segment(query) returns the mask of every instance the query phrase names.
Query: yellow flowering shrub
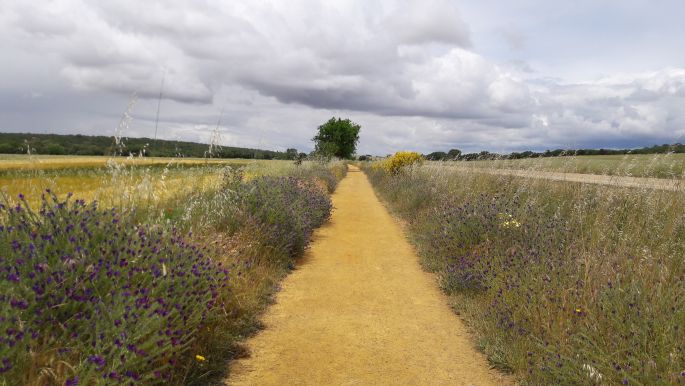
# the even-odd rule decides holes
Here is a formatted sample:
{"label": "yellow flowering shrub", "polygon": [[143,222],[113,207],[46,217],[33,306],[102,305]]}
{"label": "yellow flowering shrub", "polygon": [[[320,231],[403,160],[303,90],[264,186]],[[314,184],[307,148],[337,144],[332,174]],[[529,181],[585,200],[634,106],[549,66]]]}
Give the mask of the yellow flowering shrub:
{"label": "yellow flowering shrub", "polygon": [[416,152],[405,151],[401,151],[394,154],[394,155],[383,161],[381,167],[386,171],[393,174],[397,174],[401,170],[406,167],[416,164],[420,164],[424,161],[422,155]]}

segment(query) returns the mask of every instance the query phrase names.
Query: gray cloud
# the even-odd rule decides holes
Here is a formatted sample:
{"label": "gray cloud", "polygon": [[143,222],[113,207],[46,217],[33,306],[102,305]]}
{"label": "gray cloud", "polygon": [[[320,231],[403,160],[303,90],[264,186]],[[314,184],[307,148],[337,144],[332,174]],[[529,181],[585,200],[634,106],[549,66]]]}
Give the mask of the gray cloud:
{"label": "gray cloud", "polygon": [[[361,152],[387,152],[399,148],[427,151],[450,148],[505,150],[598,144],[654,142],[682,138],[685,116],[680,107],[685,98],[685,69],[669,68],[660,71],[619,74],[587,82],[565,82],[538,71],[539,63],[514,57],[500,64],[478,53],[471,26],[451,0],[294,1],[230,2],[56,0],[45,4],[4,0],[0,17],[0,43],[9,60],[0,64],[0,102],[0,131],[18,130],[110,134],[133,91],[141,98],[134,111],[135,119],[129,135],[151,135],[161,80],[165,76],[161,121],[163,137],[205,141],[223,109],[223,137],[227,145],[312,148],[309,141],[316,126],[332,115],[345,115],[363,124]],[[520,52],[534,42],[506,21],[501,34]]]}

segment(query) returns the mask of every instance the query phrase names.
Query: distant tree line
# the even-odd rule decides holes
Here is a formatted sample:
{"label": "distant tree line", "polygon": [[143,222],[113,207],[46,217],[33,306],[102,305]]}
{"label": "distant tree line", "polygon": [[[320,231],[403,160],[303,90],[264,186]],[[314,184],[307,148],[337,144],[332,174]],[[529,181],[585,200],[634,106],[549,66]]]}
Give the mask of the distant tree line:
{"label": "distant tree line", "polygon": [[543,152],[524,151],[505,154],[493,153],[487,151],[483,151],[476,153],[463,153],[457,149],[453,149],[447,152],[438,151],[424,155],[425,159],[437,161],[462,160],[468,161],[479,160],[512,159],[537,158],[580,155],[614,155],[637,154],[655,154],[678,153],[685,153],[685,145],[678,143],[673,144],[665,144],[633,149],[565,149],[547,150]]}
{"label": "distant tree line", "polygon": [[101,136],[18,133],[0,133],[0,154],[24,154],[28,153],[37,154],[64,155],[137,155],[160,157],[199,157],[228,158],[267,159],[296,159],[299,155],[296,149],[288,149],[284,152],[236,147],[220,147],[213,149],[212,154],[208,154],[209,145],[182,141],[155,140],[148,138],[125,138],[124,146],[116,147],[113,137]]}

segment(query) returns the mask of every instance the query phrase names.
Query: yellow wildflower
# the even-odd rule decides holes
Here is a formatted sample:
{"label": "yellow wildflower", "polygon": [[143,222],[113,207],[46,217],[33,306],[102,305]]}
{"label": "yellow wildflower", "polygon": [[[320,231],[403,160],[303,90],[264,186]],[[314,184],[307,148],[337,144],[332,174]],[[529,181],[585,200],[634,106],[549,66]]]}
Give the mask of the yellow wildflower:
{"label": "yellow wildflower", "polygon": [[503,221],[500,225],[504,228],[517,228],[521,226],[521,223],[514,219],[512,215],[510,214],[505,214],[501,213],[497,216]]}
{"label": "yellow wildflower", "polygon": [[198,362],[202,362],[206,360],[206,358],[204,356],[200,355],[196,355],[195,358]]}

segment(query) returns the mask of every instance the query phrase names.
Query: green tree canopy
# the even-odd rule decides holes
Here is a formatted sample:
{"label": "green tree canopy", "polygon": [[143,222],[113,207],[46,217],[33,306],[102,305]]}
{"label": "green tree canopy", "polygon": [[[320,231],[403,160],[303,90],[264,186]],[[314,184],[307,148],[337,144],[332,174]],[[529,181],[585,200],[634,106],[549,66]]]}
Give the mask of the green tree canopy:
{"label": "green tree canopy", "polygon": [[286,159],[290,160],[294,160],[298,157],[298,153],[297,149],[293,148],[288,148],[285,153]]}
{"label": "green tree canopy", "polygon": [[446,159],[447,157],[447,153],[440,151],[436,151],[438,152],[433,152],[425,156],[426,159],[434,161],[441,161]]}
{"label": "green tree canopy", "polygon": [[337,118],[333,117],[325,123],[318,127],[318,134],[312,139],[315,143],[315,152],[327,156],[335,156],[341,158],[350,158],[355,151],[359,138],[359,133],[361,126],[347,119]]}
{"label": "green tree canopy", "polygon": [[462,153],[461,150],[457,149],[451,149],[447,154],[447,158],[452,160],[456,160],[460,157]]}

